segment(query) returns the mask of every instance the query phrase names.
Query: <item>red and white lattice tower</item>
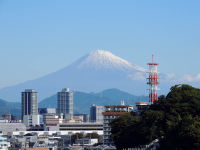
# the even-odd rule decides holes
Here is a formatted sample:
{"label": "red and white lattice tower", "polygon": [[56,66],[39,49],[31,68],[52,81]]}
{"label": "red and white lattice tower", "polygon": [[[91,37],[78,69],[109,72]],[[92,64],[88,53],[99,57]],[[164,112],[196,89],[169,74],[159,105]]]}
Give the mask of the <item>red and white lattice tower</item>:
{"label": "red and white lattice tower", "polygon": [[149,101],[151,104],[155,101],[158,100],[157,93],[157,89],[158,91],[157,85],[159,84],[158,79],[159,79],[157,69],[157,65],[159,65],[159,63],[154,63],[153,60],[153,56],[155,55],[152,55],[152,62],[147,64],[149,65],[149,70],[148,75],[149,75],[147,79],[148,80],[147,84],[149,85]]}

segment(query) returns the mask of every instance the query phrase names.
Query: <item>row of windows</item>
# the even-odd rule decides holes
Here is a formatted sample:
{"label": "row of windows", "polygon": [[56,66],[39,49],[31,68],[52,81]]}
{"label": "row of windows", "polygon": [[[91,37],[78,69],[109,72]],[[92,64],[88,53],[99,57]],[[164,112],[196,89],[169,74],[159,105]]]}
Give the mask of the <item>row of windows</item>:
{"label": "row of windows", "polygon": [[6,142],[8,140],[4,139],[6,140],[0,140],[0,142]]}
{"label": "row of windows", "polygon": [[110,135],[112,133],[110,132],[104,132],[104,135]]}
{"label": "row of windows", "polygon": [[[80,125],[83,127],[102,127],[102,125]],[[60,127],[76,127],[76,125],[60,125]],[[79,126],[78,125],[78,127],[79,127]]]}
{"label": "row of windows", "polygon": [[129,109],[125,107],[126,108],[115,107],[113,108],[106,108],[106,111],[112,111],[110,110],[114,111],[113,110],[117,111],[124,110],[122,111],[127,111]]}
{"label": "row of windows", "polygon": [[117,117],[118,116],[114,115],[106,116],[108,115],[104,116],[104,119],[112,119],[113,117],[113,119]]}
{"label": "row of windows", "polygon": [[72,128],[68,129],[70,128],[63,129],[65,128],[60,128],[61,131],[72,130],[100,130],[102,129],[92,128],[88,129],[80,128],[75,128],[73,129],[74,128],[70,129]]}

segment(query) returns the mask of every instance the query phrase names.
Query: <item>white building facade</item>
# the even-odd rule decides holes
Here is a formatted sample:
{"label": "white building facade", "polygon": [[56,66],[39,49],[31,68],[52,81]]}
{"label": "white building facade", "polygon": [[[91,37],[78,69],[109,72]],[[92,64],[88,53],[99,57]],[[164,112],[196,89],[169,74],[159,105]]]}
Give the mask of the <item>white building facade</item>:
{"label": "white building facade", "polygon": [[59,115],[63,114],[65,118],[66,119],[68,120],[72,120],[73,118],[73,92],[69,91],[69,88],[63,88],[62,91],[57,93],[57,112]]}

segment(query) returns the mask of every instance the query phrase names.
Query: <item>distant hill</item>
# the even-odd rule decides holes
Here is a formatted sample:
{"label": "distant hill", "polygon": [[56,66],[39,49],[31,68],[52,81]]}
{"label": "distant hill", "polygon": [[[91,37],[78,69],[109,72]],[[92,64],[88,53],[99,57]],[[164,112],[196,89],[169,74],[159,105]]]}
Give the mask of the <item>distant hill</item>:
{"label": "distant hill", "polygon": [[132,104],[136,102],[134,101],[147,101],[148,99],[148,97],[146,96],[136,96],[131,94],[127,92],[125,92],[115,88],[111,89],[105,90],[99,93],[95,94],[97,96],[101,97],[105,97],[111,99],[112,104],[117,102],[118,103],[122,100],[126,100],[124,101],[128,104]]}
{"label": "distant hill", "polygon": [[[125,104],[129,104],[134,105],[136,101],[148,101],[148,97],[146,96],[135,96],[126,92],[122,91],[118,89],[109,89],[98,93],[90,93],[80,92],[78,91],[74,93],[74,113],[89,113],[90,106],[93,104],[98,105],[103,105],[101,106],[108,105],[113,105],[120,104],[120,101],[123,100],[125,101]],[[21,103],[17,102],[8,102],[2,99],[0,99],[0,116],[4,114],[8,114],[8,113],[12,114],[18,118],[15,119],[20,119],[21,115]],[[50,108],[50,107],[55,108],[57,107],[57,94],[55,94],[50,97],[46,98],[40,102],[39,103],[39,107],[42,108],[42,107],[45,108],[45,107]]]}
{"label": "distant hill", "polygon": [[4,114],[14,114],[14,116],[18,117],[15,119],[20,119],[21,113],[21,103],[15,102],[8,102],[2,99],[0,99],[0,116]]}
{"label": "distant hill", "polygon": [[[78,92],[78,91],[74,93],[74,112],[77,113],[89,113],[89,109],[92,104],[101,105],[111,105],[120,104],[120,101],[123,100],[125,101],[125,104],[130,104],[134,105],[136,101],[148,101],[148,97],[146,96],[135,96],[126,92],[122,91],[118,89],[107,89],[109,90],[105,90],[99,93],[90,93]],[[52,96],[47,98],[46,98],[39,103],[39,107],[52,107],[56,108],[57,106],[57,96],[56,94]]]}

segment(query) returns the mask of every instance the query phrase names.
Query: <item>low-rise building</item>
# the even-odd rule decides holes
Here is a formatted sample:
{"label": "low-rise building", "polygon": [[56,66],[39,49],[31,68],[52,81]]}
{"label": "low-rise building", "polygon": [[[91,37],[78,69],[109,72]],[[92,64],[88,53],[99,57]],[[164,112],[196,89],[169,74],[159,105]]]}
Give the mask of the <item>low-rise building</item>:
{"label": "low-rise building", "polygon": [[26,148],[26,150],[50,150],[50,148]]}
{"label": "low-rise building", "polygon": [[8,146],[7,138],[3,136],[3,134],[0,130],[0,149],[3,150],[7,150]]}
{"label": "low-rise building", "polygon": [[60,123],[62,123],[63,119],[61,118],[59,118],[59,116],[55,114],[45,114],[43,118],[44,124],[47,125],[56,125]]}
{"label": "low-rise building", "polygon": [[9,133],[7,132],[21,131],[26,131],[26,126],[22,123],[15,123],[5,122],[1,122],[0,125],[0,131],[1,131],[5,134]]}
{"label": "low-rise building", "polygon": [[38,115],[24,115],[23,117],[23,121],[26,126],[33,126],[41,124],[40,123],[40,116]]}
{"label": "low-rise building", "polygon": [[75,144],[72,145],[93,145],[98,143],[98,139],[82,138],[81,139],[77,139],[75,140]]}
{"label": "low-rise building", "polygon": [[54,135],[48,135],[44,133],[43,135],[37,135],[39,134],[32,132],[34,133],[28,133],[24,135],[20,134],[21,135],[13,135],[10,141],[11,141],[11,144],[10,149],[13,150],[18,150],[37,149],[41,149],[45,148],[46,149],[57,150],[59,148],[60,150],[63,146],[63,141],[61,137],[61,136],[54,137],[56,136]]}
{"label": "low-rise building", "polygon": [[135,103],[136,107],[136,112],[138,116],[139,114],[140,116],[141,112],[145,111],[148,107],[149,106],[148,102],[137,102]]}
{"label": "low-rise building", "polygon": [[10,114],[6,114],[2,115],[3,119],[8,120],[10,122],[12,119],[12,115]]}
{"label": "low-rise building", "polygon": [[56,114],[56,108],[38,108],[38,112],[40,115],[49,114]]}
{"label": "low-rise building", "polygon": [[64,123],[59,125],[59,130],[62,131],[69,131],[67,132],[72,134],[76,133],[82,133],[86,134],[89,133],[96,133],[100,135],[103,135],[103,124],[101,123],[93,123],[87,122],[89,123]]}
{"label": "low-rise building", "polygon": [[72,118],[76,121],[74,122],[89,122],[89,115],[87,114],[74,114],[74,118]]}

